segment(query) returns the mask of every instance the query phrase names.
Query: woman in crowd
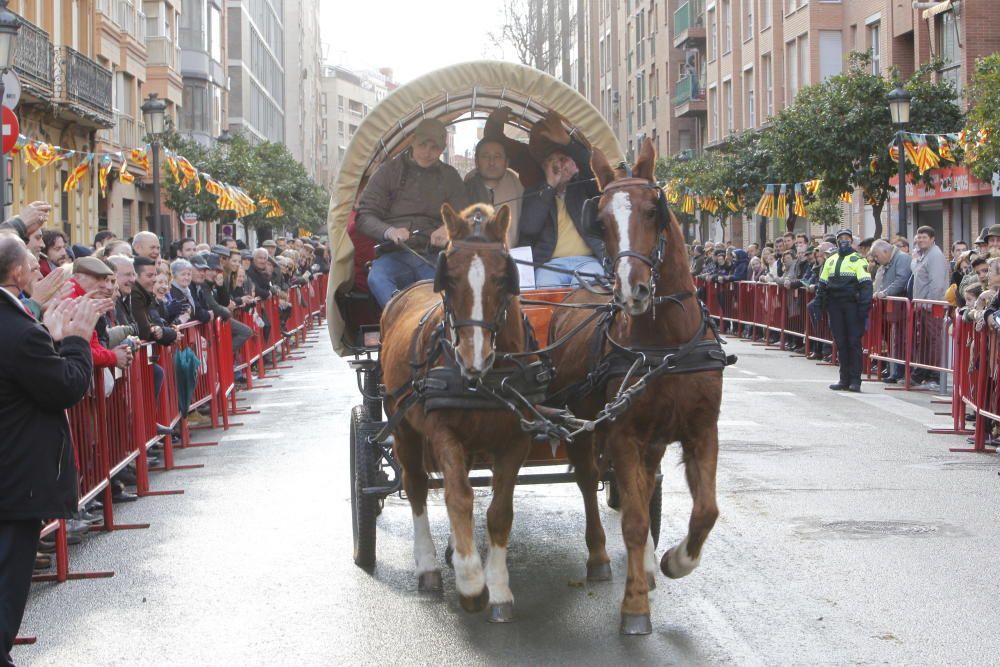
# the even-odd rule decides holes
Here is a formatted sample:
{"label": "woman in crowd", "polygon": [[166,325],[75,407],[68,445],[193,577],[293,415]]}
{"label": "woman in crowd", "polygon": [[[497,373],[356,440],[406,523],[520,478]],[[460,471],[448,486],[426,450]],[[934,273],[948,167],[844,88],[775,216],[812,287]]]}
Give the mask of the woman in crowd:
{"label": "woman in crowd", "polygon": [[965,251],[955,258],[952,268],[952,273],[948,290],[946,292],[945,298],[951,305],[960,307],[964,305],[964,298],[960,286],[965,277],[971,273],[972,269],[972,262],[979,256],[973,251]]}

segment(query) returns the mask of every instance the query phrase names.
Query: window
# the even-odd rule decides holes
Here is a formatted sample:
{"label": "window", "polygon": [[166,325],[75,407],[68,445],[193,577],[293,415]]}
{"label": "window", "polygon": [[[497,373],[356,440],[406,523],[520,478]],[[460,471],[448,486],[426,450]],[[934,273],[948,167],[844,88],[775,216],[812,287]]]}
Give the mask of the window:
{"label": "window", "polygon": [[731,53],[732,47],[732,4],[731,0],[721,0],[722,4],[722,31],[723,45],[722,50],[723,54]]}
{"label": "window", "polygon": [[717,140],[720,136],[719,123],[719,111],[717,89],[713,85],[709,90],[708,100],[709,108],[709,139],[713,142]]}
{"label": "window", "polygon": [[804,87],[809,85],[811,80],[810,73],[809,46],[808,32],[799,37],[798,42],[798,62],[799,88]]}
{"label": "window", "polygon": [[842,72],[843,55],[842,33],[838,30],[819,30],[820,50],[819,56],[820,60],[820,76],[821,80],[825,80]]}
{"label": "window", "polygon": [[716,57],[716,51],[718,43],[718,31],[717,18],[715,9],[708,11],[708,22],[709,28],[707,48],[707,56],[709,62],[714,61]]}
{"label": "window", "polygon": [[785,89],[786,93],[785,100],[785,105],[790,106],[793,102],[799,88],[798,67],[798,59],[795,39],[786,43],[785,48]]}
{"label": "window", "polygon": [[220,10],[214,6],[210,6],[208,14],[209,46],[209,52],[213,60],[218,63],[222,63],[222,37],[221,14]]}
{"label": "window", "polygon": [[961,94],[961,73],[962,51],[959,41],[958,26],[954,11],[947,11],[937,16],[935,29],[937,45],[937,50],[943,62],[943,68],[941,72],[942,78],[953,83],[957,93]]}
{"label": "window", "polygon": [[744,115],[746,129],[756,127],[756,102],[754,72],[753,68],[747,68],[743,74],[743,83],[745,104]]}
{"label": "window", "polygon": [[208,83],[193,81],[186,84],[183,89],[182,106],[179,122],[181,131],[196,132],[209,132],[211,128],[210,115],[211,111],[209,98]]}
{"label": "window", "polygon": [[790,14],[806,4],[807,0],[785,0],[785,4],[786,14]]}
{"label": "window", "polygon": [[[757,0],[742,0],[743,4],[743,32],[742,32],[744,41],[752,38],[754,33],[754,3]],[[766,5],[767,0],[765,0]]]}
{"label": "window", "polygon": [[868,25],[868,49],[871,56],[871,61],[872,73],[876,75],[881,74],[881,67],[880,52],[881,48],[880,41],[880,21],[877,20]]}
{"label": "window", "polygon": [[344,98],[342,95],[338,95],[338,110],[340,111],[344,111],[345,104],[344,103]]}
{"label": "window", "polygon": [[636,64],[637,69],[642,67],[644,62],[645,41],[644,36],[644,14],[641,10],[635,17],[635,42]]}
{"label": "window", "polygon": [[207,20],[205,0],[184,0],[184,10],[180,17],[180,44],[182,49],[201,51],[207,51],[207,35],[206,24]]}
{"label": "window", "polygon": [[724,129],[726,135],[733,134],[734,128],[733,88],[731,79],[723,82],[722,86],[723,92],[724,117],[725,125]]}
{"label": "window", "polygon": [[761,32],[771,27],[771,0],[761,0],[760,23]]}
{"label": "window", "polygon": [[762,88],[764,96],[764,101],[763,114],[765,119],[771,117],[774,113],[773,77],[772,62],[772,57],[769,53],[761,57],[761,66]]}
{"label": "window", "polygon": [[133,201],[128,199],[122,199],[122,238],[128,238],[134,235],[133,232]]}

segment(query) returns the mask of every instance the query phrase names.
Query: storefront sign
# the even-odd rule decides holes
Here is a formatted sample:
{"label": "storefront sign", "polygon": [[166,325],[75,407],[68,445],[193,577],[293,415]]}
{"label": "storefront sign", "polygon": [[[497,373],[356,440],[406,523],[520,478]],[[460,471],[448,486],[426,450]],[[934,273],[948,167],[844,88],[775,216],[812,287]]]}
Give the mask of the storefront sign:
{"label": "storefront sign", "polygon": [[[915,183],[911,180],[907,180],[906,195],[908,204],[957,198],[987,196],[993,195],[997,197],[993,184],[982,181],[974,177],[966,167],[959,166],[935,169],[931,171],[931,183],[929,187],[920,179]],[[898,202],[898,196],[894,193],[889,197],[894,204]],[[894,187],[897,183],[899,178],[894,178],[889,181]]]}

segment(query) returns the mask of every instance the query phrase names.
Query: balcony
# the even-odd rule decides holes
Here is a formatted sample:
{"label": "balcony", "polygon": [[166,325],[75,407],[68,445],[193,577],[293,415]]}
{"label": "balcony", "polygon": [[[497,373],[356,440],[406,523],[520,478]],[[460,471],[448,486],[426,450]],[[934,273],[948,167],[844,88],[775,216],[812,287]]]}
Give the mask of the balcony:
{"label": "balcony", "polygon": [[146,17],[143,11],[127,0],[97,0],[97,11],[121,31],[140,44],[144,44],[146,37]]}
{"label": "balcony", "polygon": [[147,66],[165,66],[173,70],[177,70],[180,58],[180,49],[166,37],[149,37],[146,42],[147,48]]}
{"label": "balcony", "polygon": [[685,2],[674,12],[673,35],[674,48],[680,48],[690,43],[699,42],[704,45],[706,37],[703,0],[691,0]]}
{"label": "balcony", "polygon": [[68,46],[59,46],[54,49],[54,95],[56,103],[64,107],[79,118],[84,124],[96,127],[112,127],[114,122],[112,111],[112,72]]}
{"label": "balcony", "polygon": [[687,75],[678,80],[673,98],[674,116],[678,118],[707,114],[707,105],[704,95],[704,90],[695,76]]}
{"label": "balcony", "polygon": [[53,73],[53,46],[47,33],[19,16],[21,26],[17,41],[17,50],[14,60],[14,68],[18,75],[25,91],[40,99],[52,100],[54,80]]}

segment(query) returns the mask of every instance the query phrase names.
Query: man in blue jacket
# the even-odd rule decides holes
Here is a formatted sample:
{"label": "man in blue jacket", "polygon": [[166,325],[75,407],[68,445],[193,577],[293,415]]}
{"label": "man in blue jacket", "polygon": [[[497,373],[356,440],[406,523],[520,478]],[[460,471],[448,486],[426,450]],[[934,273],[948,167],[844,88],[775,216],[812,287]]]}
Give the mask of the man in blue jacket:
{"label": "man in blue jacket", "polygon": [[0,318],[0,382],[0,450],[0,665],[13,665],[10,652],[19,629],[28,595],[42,520],[68,517],[77,510],[77,475],[68,421],[64,411],[78,402],[92,384],[93,368],[89,341],[101,310],[110,307],[110,301],[85,298],[61,301],[46,310],[43,327],[17,297],[33,280],[28,248],[18,237],[0,237]]}

